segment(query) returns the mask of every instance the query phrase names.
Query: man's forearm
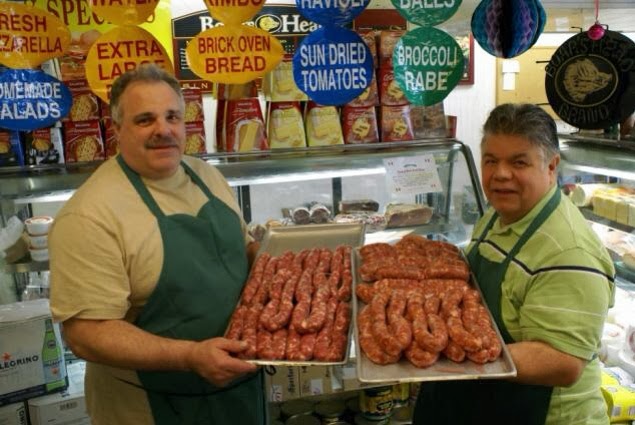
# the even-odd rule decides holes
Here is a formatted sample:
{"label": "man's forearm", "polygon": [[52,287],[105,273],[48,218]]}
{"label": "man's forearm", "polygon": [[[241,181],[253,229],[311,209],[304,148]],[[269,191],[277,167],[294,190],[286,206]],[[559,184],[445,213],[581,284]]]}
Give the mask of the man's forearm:
{"label": "man's forearm", "polygon": [[579,378],[586,364],[585,360],[570,355],[557,350],[545,343],[537,341],[524,341],[507,345],[517,369],[517,376],[511,381],[528,384],[551,386],[569,386],[574,384]]}

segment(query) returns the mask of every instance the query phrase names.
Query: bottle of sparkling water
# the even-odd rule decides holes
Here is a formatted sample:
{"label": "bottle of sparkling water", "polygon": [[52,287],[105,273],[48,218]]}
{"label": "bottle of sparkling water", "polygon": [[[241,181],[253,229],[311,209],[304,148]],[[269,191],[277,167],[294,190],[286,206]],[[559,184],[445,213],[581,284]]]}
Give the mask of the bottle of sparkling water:
{"label": "bottle of sparkling water", "polygon": [[50,391],[64,385],[65,381],[62,376],[61,363],[63,361],[62,350],[58,343],[54,330],[52,319],[48,318],[45,321],[45,328],[44,341],[41,355],[44,371],[44,376],[47,390]]}

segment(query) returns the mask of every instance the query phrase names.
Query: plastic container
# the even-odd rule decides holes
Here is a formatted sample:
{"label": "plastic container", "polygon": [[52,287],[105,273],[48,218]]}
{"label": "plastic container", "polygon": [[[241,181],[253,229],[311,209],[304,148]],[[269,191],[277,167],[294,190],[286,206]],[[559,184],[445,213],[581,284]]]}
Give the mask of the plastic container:
{"label": "plastic container", "polygon": [[37,262],[41,262],[48,261],[49,257],[48,248],[34,249],[36,248],[29,248],[30,255],[32,260]]}
{"label": "plastic container", "polygon": [[26,226],[28,234],[32,236],[36,236],[48,234],[50,227],[53,222],[53,218],[49,216],[35,216],[25,220],[24,222]]}
{"label": "plastic container", "polygon": [[32,248],[40,249],[47,248],[48,246],[48,234],[43,234],[45,235],[29,236],[30,246]]}

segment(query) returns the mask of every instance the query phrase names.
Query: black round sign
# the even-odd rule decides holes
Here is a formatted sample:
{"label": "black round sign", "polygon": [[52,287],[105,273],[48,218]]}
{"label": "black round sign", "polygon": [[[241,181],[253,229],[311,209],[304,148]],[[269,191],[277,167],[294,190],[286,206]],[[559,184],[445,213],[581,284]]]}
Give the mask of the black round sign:
{"label": "black round sign", "polygon": [[635,43],[621,34],[613,31],[606,31],[605,36],[598,40],[591,40],[585,31],[570,38],[557,49],[545,69],[546,73],[545,86],[549,103],[561,119],[574,126],[583,129],[601,129],[622,121],[635,111]]}

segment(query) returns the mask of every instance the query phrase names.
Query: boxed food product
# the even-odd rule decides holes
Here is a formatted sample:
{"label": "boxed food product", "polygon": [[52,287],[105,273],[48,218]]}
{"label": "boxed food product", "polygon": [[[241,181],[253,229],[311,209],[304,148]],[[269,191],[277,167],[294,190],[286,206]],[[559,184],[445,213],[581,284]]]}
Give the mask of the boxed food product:
{"label": "boxed food product", "polygon": [[192,154],[201,154],[206,152],[205,145],[205,138],[204,125],[202,121],[196,122],[189,122],[185,124],[186,130],[185,154],[191,155]]}
{"label": "boxed food product", "polygon": [[275,402],[296,398],[300,396],[299,380],[297,367],[291,366],[267,366],[265,369],[265,390],[268,401]]}
{"label": "boxed food product", "polygon": [[395,47],[401,36],[406,32],[403,30],[383,30],[380,34],[379,57],[380,67],[388,66],[392,67],[393,53]]}
{"label": "boxed food product", "polygon": [[1,407],[0,408],[0,425],[28,425],[27,411],[24,403],[20,402]]}
{"label": "boxed food product", "polygon": [[67,391],[60,393],[35,398],[28,400],[28,407],[30,419],[32,425],[75,425],[86,424],[90,425],[90,420],[87,412],[84,394],[83,390],[71,393]]}
{"label": "boxed food product", "polygon": [[203,113],[203,109],[202,96],[201,89],[197,87],[188,87],[182,89],[183,96],[185,104],[185,108],[184,117],[185,122],[202,122],[204,119]]}
{"label": "boxed food product", "polygon": [[405,105],[409,103],[403,91],[395,79],[393,68],[382,66],[379,70],[379,76],[378,81],[381,105],[392,106]]}
{"label": "boxed food product", "polygon": [[93,119],[92,121],[74,122],[64,122],[65,144],[64,148],[65,160],[68,163],[101,160],[105,158],[102,138],[99,121]]}
{"label": "boxed food product", "polygon": [[15,131],[0,129],[0,166],[21,166],[25,165],[25,161],[23,149],[19,132]]}
{"label": "boxed food product", "polygon": [[410,107],[410,111],[414,135],[416,139],[435,138],[445,137],[446,133],[446,125],[444,111],[443,102],[438,102],[440,103],[431,106],[411,105]]}
{"label": "boxed food product", "polygon": [[269,148],[265,131],[265,126],[258,98],[247,98],[249,99],[231,100],[225,101],[224,126],[224,147],[227,152],[245,152],[262,150],[266,150]]}
{"label": "boxed food product", "polygon": [[263,81],[263,92],[267,101],[302,101],[307,100],[307,95],[299,89],[295,83],[293,75],[293,63],[288,60],[283,60],[278,64],[275,69],[264,76]]}
{"label": "boxed food product", "polygon": [[306,143],[305,130],[299,102],[269,102],[268,107],[268,128],[269,144],[272,149],[281,148],[289,148],[306,147]]}
{"label": "boxed food product", "polygon": [[373,72],[373,77],[368,87],[356,98],[351,101],[347,104],[348,106],[357,107],[379,106],[379,98],[377,86],[377,81]]}
{"label": "boxed food product", "polygon": [[25,162],[27,165],[50,164],[64,163],[63,144],[63,140],[61,134],[61,129],[57,127],[39,129],[26,133],[25,140]]}
{"label": "boxed food product", "polygon": [[331,366],[300,366],[298,369],[300,392],[300,396],[304,397],[308,396],[324,394],[328,394],[333,391]]}
{"label": "boxed food product", "polygon": [[343,107],[342,118],[344,139],[346,144],[374,143],[379,141],[377,118],[374,106],[360,108],[347,106]]}
{"label": "boxed food product", "polygon": [[340,121],[338,112],[336,106],[323,106],[311,101],[307,103],[306,114],[306,129],[309,146],[323,146],[343,144],[344,143]]}
{"label": "boxed food product", "polygon": [[73,99],[73,103],[70,110],[69,115],[63,118],[62,121],[71,121],[75,122],[82,121],[97,120],[100,118],[99,99],[92,91],[89,86],[87,80],[83,79],[73,80],[64,82],[70,91]]}
{"label": "boxed food product", "polygon": [[21,401],[37,396],[64,390],[68,384],[59,325],[53,324],[47,299],[39,299],[0,306],[0,353],[3,353],[0,363],[0,405],[10,404]]}
{"label": "boxed food product", "polygon": [[410,105],[403,105],[401,106],[381,106],[381,127],[382,131],[381,142],[409,141],[414,139],[413,129],[410,117]]}
{"label": "boxed food product", "polygon": [[627,421],[635,419],[635,389],[631,386],[624,386],[617,384],[613,385],[601,385],[601,392],[606,402],[608,410],[608,414],[611,422]]}

